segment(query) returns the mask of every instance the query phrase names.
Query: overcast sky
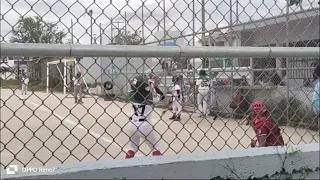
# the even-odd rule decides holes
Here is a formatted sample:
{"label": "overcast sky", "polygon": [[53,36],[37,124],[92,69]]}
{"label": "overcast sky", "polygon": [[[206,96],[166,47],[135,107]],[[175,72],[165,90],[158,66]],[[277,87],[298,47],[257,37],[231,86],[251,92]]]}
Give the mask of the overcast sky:
{"label": "overcast sky", "polygon": [[[107,44],[109,41],[107,37],[110,37],[111,33],[110,19],[114,18],[116,22],[124,18],[126,13],[128,24],[127,29],[131,31],[136,30],[141,30],[142,22],[142,0],[111,0],[98,0],[1,0],[1,35],[7,42],[10,36],[10,32],[20,16],[42,16],[44,20],[58,23],[59,28],[64,30],[65,32],[70,32],[71,19],[75,23],[74,30],[75,42],[79,41],[82,44],[90,44],[90,17],[86,12],[92,8],[94,21],[93,30],[93,34],[99,35],[99,28],[98,26],[101,22],[105,35],[103,44]],[[195,23],[195,32],[201,31],[201,0],[195,0],[195,9],[193,13],[192,8],[192,0],[165,0],[165,7],[167,14],[166,21],[166,30],[178,30],[182,31],[186,34],[192,33],[192,20],[194,15],[196,16]],[[265,0],[264,6],[261,0],[239,0],[239,18],[240,22],[246,22],[250,20],[250,17],[255,20],[265,17],[270,17],[285,13],[285,0]],[[160,21],[160,31],[163,30],[163,0],[146,0],[143,13],[146,42],[154,40],[153,34],[157,31],[157,27]],[[229,14],[230,8],[230,0],[205,0],[206,22],[206,28],[209,29],[228,25],[230,18]],[[318,7],[317,0],[303,0],[303,6],[305,9]],[[235,19],[236,5],[236,0],[232,0],[233,18],[233,22]],[[291,11],[296,11],[300,9],[293,5]],[[119,24],[120,29],[124,27],[124,24]],[[72,36],[68,33],[67,39]],[[118,33],[115,29],[113,34]],[[86,33],[86,28],[88,28],[88,33]]]}

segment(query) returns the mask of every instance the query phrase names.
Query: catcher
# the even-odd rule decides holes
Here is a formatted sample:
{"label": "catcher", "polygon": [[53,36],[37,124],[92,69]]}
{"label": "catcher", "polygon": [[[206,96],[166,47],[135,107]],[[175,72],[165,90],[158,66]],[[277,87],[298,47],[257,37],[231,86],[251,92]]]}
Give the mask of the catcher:
{"label": "catcher", "polygon": [[[284,141],[282,135],[281,136],[281,131],[277,124],[273,121],[271,117],[267,111],[263,102],[259,101],[256,101],[251,104],[251,109],[252,113],[247,120],[247,125],[251,125],[256,134],[256,139],[251,140],[251,147],[259,147],[278,146],[282,146],[284,145]],[[257,144],[258,141],[258,146]]]}
{"label": "catcher", "polygon": [[140,138],[145,138],[148,142],[149,147],[153,151],[152,156],[161,156],[160,148],[153,125],[151,123],[151,118],[154,108],[153,104],[158,102],[164,99],[164,94],[155,86],[153,81],[148,81],[147,78],[138,75],[134,77],[130,84],[131,85],[130,100],[132,104],[133,110],[133,115],[129,119],[130,121],[128,125],[129,129],[127,133],[130,138],[130,150],[126,154],[125,158],[128,159],[134,157],[139,148],[140,142]]}

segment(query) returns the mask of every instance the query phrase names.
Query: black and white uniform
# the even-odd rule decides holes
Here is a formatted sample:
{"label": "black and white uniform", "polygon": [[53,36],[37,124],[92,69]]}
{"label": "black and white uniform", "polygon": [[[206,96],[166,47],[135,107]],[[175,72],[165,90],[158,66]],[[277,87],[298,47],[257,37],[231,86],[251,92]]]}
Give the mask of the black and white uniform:
{"label": "black and white uniform", "polygon": [[[162,100],[163,93],[157,88],[151,86],[151,91],[146,90],[144,91],[140,91],[136,94],[138,94],[132,102],[132,106],[133,114],[130,118],[130,122],[128,124],[128,131],[127,133],[130,139],[130,149],[135,152],[137,152],[139,148],[141,138],[145,138],[151,150],[156,150],[160,151],[160,147],[158,141],[157,135],[154,129],[152,121],[152,113],[154,109],[154,103],[160,102],[160,97]],[[144,99],[142,98],[147,97]]]}
{"label": "black and white uniform", "polygon": [[182,110],[182,99],[181,86],[178,84],[174,84],[172,91],[172,110],[173,108],[172,112],[176,115],[179,116]]}

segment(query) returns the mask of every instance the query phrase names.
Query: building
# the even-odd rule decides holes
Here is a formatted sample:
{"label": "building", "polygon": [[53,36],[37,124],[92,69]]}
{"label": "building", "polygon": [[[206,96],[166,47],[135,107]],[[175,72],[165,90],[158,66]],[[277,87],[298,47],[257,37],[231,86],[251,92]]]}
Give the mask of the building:
{"label": "building", "polygon": [[[184,35],[185,33],[181,31],[165,31],[158,31],[153,34],[153,42],[157,42],[149,45],[153,46],[185,46],[185,40]],[[178,59],[168,58],[152,58],[152,61],[153,71],[161,76],[163,76],[163,70],[167,69],[169,75],[171,71],[175,69],[187,69],[187,67],[189,59],[183,58]],[[168,39],[165,42],[164,39]]]}
{"label": "building", "polygon": [[[107,81],[110,81],[114,83],[113,93],[127,92],[129,90],[128,83],[131,78],[137,74],[141,74],[143,73],[147,74],[152,72],[159,73],[163,72],[162,67],[162,62],[164,62],[162,58],[142,58],[120,57],[85,57],[80,60],[79,66],[81,70],[84,74],[84,78],[88,84],[102,84]],[[184,38],[178,38],[181,34],[181,32],[175,31],[167,31],[167,38],[171,37],[176,39],[166,41],[166,44],[156,43],[149,45],[152,46],[164,45],[173,44],[184,45]],[[164,36],[164,31],[160,31],[154,33],[154,41],[160,41]],[[169,67],[173,66],[172,59],[166,59]],[[108,42],[107,38],[102,42]],[[163,74],[158,74],[161,76]]]}
{"label": "building", "polygon": [[5,67],[2,69],[10,70],[1,72],[1,79],[9,80],[10,79],[17,79],[19,75],[25,74],[28,75],[29,70],[28,66],[29,60],[29,58],[13,57],[2,57],[1,60],[1,67]]}
{"label": "building", "polygon": [[[211,44],[215,46],[228,46],[231,39],[231,35],[232,33],[232,45],[235,46],[274,47],[286,47],[286,25],[287,19],[286,15],[280,15],[270,18],[262,19],[245,23],[240,23],[230,27],[215,29],[210,32],[212,36]],[[266,73],[260,71],[254,72],[254,77],[255,81],[260,80],[259,78],[263,78],[267,74],[272,74],[276,71],[279,76],[283,78],[288,74],[289,82],[290,86],[301,86],[305,80],[312,77],[312,67],[319,62],[319,59],[301,58],[293,58],[289,59],[289,63],[287,66],[285,58],[271,58],[269,59],[257,58],[247,59],[233,59],[233,66],[240,67],[250,67],[253,69],[277,69],[284,68],[280,70],[275,70]],[[289,29],[288,38],[288,45],[291,47],[320,47],[319,28],[319,8],[312,9],[291,13],[287,16],[289,17],[288,24]],[[212,68],[218,67],[219,63],[213,64]],[[285,71],[286,67],[291,68],[291,70]],[[232,32],[229,34],[231,28]]]}

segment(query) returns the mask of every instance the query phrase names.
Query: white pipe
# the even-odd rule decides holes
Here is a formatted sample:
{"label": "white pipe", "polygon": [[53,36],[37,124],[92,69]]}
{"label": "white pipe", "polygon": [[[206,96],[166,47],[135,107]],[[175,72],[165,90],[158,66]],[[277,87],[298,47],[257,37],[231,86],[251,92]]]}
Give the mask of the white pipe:
{"label": "white pipe", "polygon": [[64,83],[63,94],[65,95],[66,94],[67,80],[67,66],[66,59],[64,59]]}
{"label": "white pipe", "polygon": [[49,65],[51,64],[47,63],[47,74],[46,72],[47,75],[46,88],[47,93],[49,93]]}
{"label": "white pipe", "polygon": [[[82,75],[82,78],[87,89],[88,95],[89,93],[92,97],[93,95],[89,92],[89,88],[86,82],[84,77]],[[80,73],[81,71],[81,70],[79,66],[77,65],[79,64],[76,65],[79,71]]]}
{"label": "white pipe", "polygon": [[57,44],[24,43],[0,43],[0,54],[3,56],[13,56],[17,57],[22,56],[27,56],[34,57],[32,56],[61,57],[132,57],[171,57],[169,58],[177,57],[181,58],[185,57],[192,58],[205,58],[209,57],[213,58],[217,58],[221,57],[226,58],[246,58],[244,57],[263,58],[310,57],[314,57],[318,58],[320,56],[319,47],[259,47],[231,46],[228,47],[224,46],[219,47],[189,46],[153,46],[131,45],[101,45]]}
{"label": "white pipe", "polygon": [[[62,79],[64,80],[62,81],[66,81],[64,79],[64,76],[60,70],[58,66],[58,64],[56,64],[56,67],[58,70]],[[65,86],[63,89],[64,95],[65,93]]]}

